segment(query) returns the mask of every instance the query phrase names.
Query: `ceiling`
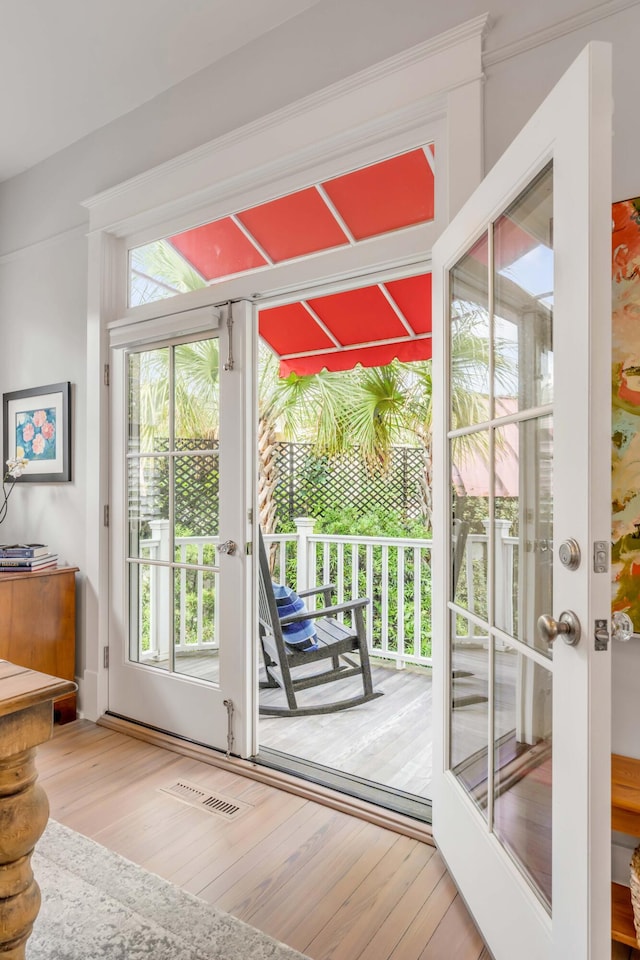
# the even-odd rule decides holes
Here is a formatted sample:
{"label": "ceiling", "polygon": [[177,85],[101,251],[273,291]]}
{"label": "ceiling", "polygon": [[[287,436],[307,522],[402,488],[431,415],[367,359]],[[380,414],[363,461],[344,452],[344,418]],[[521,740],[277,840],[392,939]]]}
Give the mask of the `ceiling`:
{"label": "ceiling", "polygon": [[0,150],[0,180],[8,179],[135,108],[283,22],[313,6],[320,0],[133,0],[110,0],[102,4],[91,0],[0,0],[2,24],[0,39],[0,126],[3,141]]}

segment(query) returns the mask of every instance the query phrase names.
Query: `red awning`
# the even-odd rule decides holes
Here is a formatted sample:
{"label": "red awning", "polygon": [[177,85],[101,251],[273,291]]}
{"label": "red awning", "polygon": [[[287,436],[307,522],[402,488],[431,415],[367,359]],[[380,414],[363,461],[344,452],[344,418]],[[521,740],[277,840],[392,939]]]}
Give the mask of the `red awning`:
{"label": "red awning", "polygon": [[434,216],[434,145],[426,146],[320,183],[171,237],[169,242],[207,282],[337,247],[353,245],[364,239],[431,220]]}
{"label": "red awning", "polygon": [[424,274],[276,307],[263,309],[259,312],[259,333],[280,359],[280,374],[283,378],[293,372],[301,376],[314,374],[324,369],[338,371],[351,369],[358,364],[365,366],[383,366],[396,358],[404,362],[431,359],[431,274]]}

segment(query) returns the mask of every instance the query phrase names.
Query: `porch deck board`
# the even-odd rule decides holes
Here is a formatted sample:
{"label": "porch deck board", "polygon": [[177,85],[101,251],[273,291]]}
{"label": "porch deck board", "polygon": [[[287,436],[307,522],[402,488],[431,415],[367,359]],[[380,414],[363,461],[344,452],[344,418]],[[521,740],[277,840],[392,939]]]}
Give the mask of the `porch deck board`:
{"label": "porch deck board", "polygon": [[[336,713],[293,718],[281,717],[261,717],[259,723],[260,746],[269,748],[411,793],[425,795],[431,780],[431,679],[428,671],[399,670],[394,667],[373,663],[372,671],[374,689],[382,691],[385,695],[366,704]],[[336,698],[335,686],[340,685],[340,697],[356,695],[361,688],[360,678],[349,678],[309,690],[304,704],[329,702]],[[261,703],[282,704],[281,690],[260,690]]]}

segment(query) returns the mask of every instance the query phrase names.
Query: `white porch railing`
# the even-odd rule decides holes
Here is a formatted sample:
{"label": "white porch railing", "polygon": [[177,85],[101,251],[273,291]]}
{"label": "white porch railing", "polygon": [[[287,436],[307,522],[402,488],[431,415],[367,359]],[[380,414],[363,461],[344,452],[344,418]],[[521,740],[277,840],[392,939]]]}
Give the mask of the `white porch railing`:
{"label": "white porch railing", "polygon": [[[298,518],[295,533],[264,536],[274,555],[273,579],[294,584],[298,591],[330,582],[334,584],[336,603],[364,595],[372,600],[364,615],[370,655],[403,664],[431,665],[431,539],[423,539],[315,534],[313,518]],[[176,654],[217,649],[218,645],[217,574],[208,571],[177,569],[175,591]],[[139,603],[139,637],[147,636],[143,657],[161,659],[168,655],[168,631],[160,629],[160,623],[168,624],[172,572],[168,568],[150,565],[144,605]],[[479,616],[486,616],[484,583],[488,534],[470,534],[467,539],[463,568],[457,584],[466,609]],[[513,582],[516,574],[517,538],[508,537],[509,521],[495,521],[495,535],[502,548],[496,551],[496,595],[504,598],[498,621],[509,634],[514,632]],[[175,561],[199,565],[213,562],[205,553],[218,543],[217,537],[177,537]],[[170,559],[168,521],[152,521],[152,537],[141,542],[141,558],[153,560]],[[488,639],[465,618],[458,618],[458,641],[482,642]]]}

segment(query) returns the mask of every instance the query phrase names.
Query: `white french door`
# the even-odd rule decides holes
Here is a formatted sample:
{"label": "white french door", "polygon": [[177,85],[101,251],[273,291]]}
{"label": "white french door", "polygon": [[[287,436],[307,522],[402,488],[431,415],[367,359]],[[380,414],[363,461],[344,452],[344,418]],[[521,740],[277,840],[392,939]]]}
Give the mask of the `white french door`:
{"label": "white french door", "polygon": [[[438,514],[434,526],[434,616],[435,718],[433,822],[435,839],[496,960],[601,959],[610,955],[610,656],[594,639],[596,622],[610,619],[608,548],[610,537],[610,345],[611,65],[608,45],[592,44],[582,53],[434,246],[434,332],[435,448],[442,460],[433,485]],[[451,394],[460,343],[475,338],[477,362],[468,366],[466,403]],[[470,449],[483,451],[486,469],[471,491],[459,488],[456,467]]]}
{"label": "white french door", "polygon": [[[247,544],[252,541],[254,415],[253,410],[253,317],[250,303],[234,303],[230,324],[227,305],[112,330],[112,412],[114,460],[112,478],[112,606],[110,626],[109,712],[185,738],[246,757],[252,753],[253,718],[251,693],[254,676],[252,653],[252,566]],[[159,339],[162,328],[172,330],[172,339]]]}

